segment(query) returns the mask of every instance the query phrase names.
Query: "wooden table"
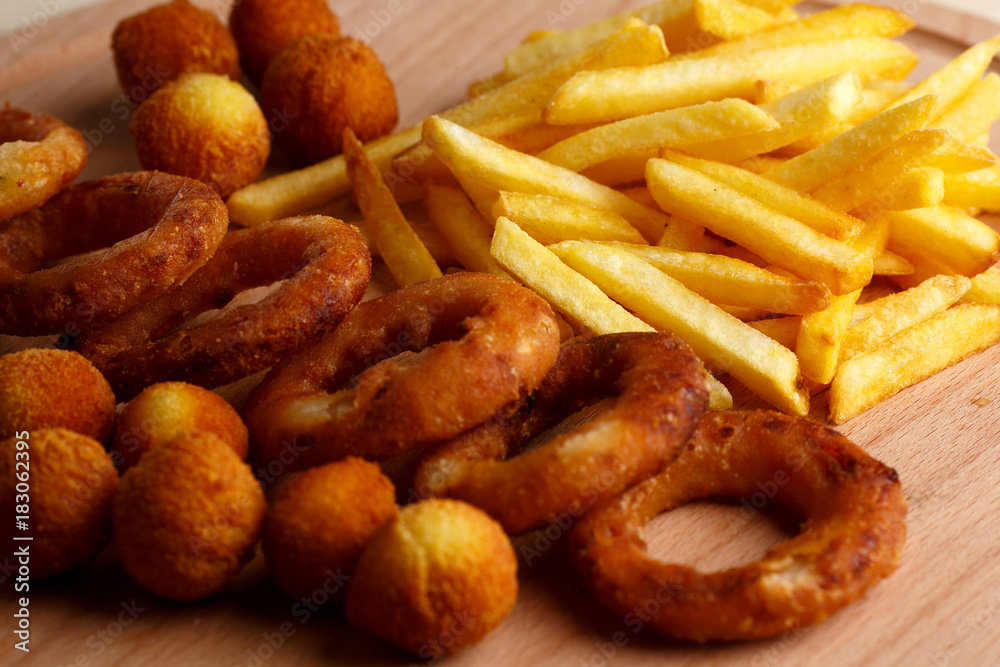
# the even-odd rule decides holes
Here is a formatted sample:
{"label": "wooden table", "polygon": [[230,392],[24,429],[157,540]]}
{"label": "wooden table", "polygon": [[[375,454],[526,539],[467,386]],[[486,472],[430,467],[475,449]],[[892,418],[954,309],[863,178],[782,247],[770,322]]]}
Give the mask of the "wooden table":
{"label": "wooden table", "polygon": [[[702,646],[676,643],[642,631],[600,607],[586,591],[567,560],[559,526],[516,539],[521,559],[521,593],[513,615],[482,643],[448,660],[452,665],[900,665],[1000,665],[1000,532],[992,512],[1000,497],[1000,345],[907,390],[842,426],[844,432],[899,471],[909,502],[909,535],[900,570],[868,595],[821,626],[768,641]],[[108,553],[82,572],[31,585],[31,654],[13,650],[13,602],[9,569],[2,569],[0,665],[300,665],[411,664],[419,662],[348,626],[337,607],[319,595],[305,603],[284,597],[264,575],[258,558],[224,594],[186,606],[157,599],[126,579]],[[348,0],[335,2],[345,33],[364,36],[380,54],[397,86],[402,125],[461,100],[468,82],[497,70],[503,51],[517,43],[529,29],[577,25],[640,3],[635,0],[510,1],[506,2],[403,0],[370,3]],[[0,99],[56,114],[83,131],[93,149],[84,179],[139,167],[127,132],[128,114],[113,74],[108,44],[111,29],[119,19],[155,2],[151,0],[113,0],[79,14],[56,14],[26,40],[0,46]],[[795,529],[784,516],[756,515],[737,532],[731,528],[740,518],[735,507],[698,502],[654,520],[649,531],[654,554],[710,570],[748,561]],[[1000,31],[1000,27],[953,11],[913,2],[918,29],[904,39],[924,56],[915,80],[967,45]],[[47,341],[0,338],[0,351]],[[826,419],[825,396],[815,397],[811,415]],[[223,0],[200,2],[222,13]],[[737,391],[739,405],[760,405]]]}

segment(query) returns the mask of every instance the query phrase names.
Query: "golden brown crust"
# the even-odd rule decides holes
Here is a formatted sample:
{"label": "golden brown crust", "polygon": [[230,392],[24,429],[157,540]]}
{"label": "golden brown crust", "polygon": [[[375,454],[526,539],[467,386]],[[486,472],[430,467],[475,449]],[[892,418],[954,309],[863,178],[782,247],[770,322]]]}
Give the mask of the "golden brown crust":
{"label": "golden brown crust", "polygon": [[517,595],[517,560],[510,542],[500,526],[481,510],[457,500],[432,499],[404,507],[398,517],[385,524],[370,541],[348,586],[345,610],[350,621],[372,633],[423,658],[432,659],[476,643],[496,627],[512,611]]}
{"label": "golden brown crust", "polygon": [[145,452],[191,431],[208,431],[228,444],[241,459],[246,459],[248,444],[247,430],[235,409],[218,394],[198,386],[183,382],[162,382],[147,387],[125,406],[116,420],[112,442],[112,456],[122,473],[135,464]]}
{"label": "golden brown crust", "polygon": [[390,132],[398,121],[398,110],[394,87],[376,53],[364,43],[353,38],[316,33],[297,39],[274,57],[264,74],[261,86],[262,107],[274,124],[274,140],[304,162],[313,163],[342,153],[344,128],[351,128],[360,141],[367,142]]}
{"label": "golden brown crust", "polygon": [[[597,502],[657,473],[672,461],[708,407],[708,389],[703,365],[684,343],[669,334],[625,333],[576,339],[562,346],[558,361],[538,389],[516,411],[480,425],[431,450],[420,465],[414,482],[419,494],[457,498],[483,508],[513,535],[538,527],[558,518],[574,518]],[[554,437],[536,449],[513,458],[532,439],[584,407],[610,397],[615,400],[586,423]]]}
{"label": "golden brown crust", "polygon": [[338,17],[330,8],[326,0],[240,0],[234,4],[229,19],[229,26],[238,46],[241,66],[251,81],[259,85],[267,65],[278,52],[299,37],[321,33],[335,35],[340,35],[340,26]]}
{"label": "golden brown crust", "polygon": [[223,589],[250,559],[259,536],[266,509],[263,491],[249,468],[226,443],[210,433],[192,432],[149,451],[138,463],[122,476],[113,506],[113,540],[117,556],[125,572],[141,586],[157,595],[180,601],[201,599]]}
{"label": "golden brown crust", "polygon": [[81,133],[51,115],[38,112],[33,113],[5,104],[0,111],[0,222],[41,205],[72,182],[86,165],[88,156],[86,144]]}
{"label": "golden brown crust", "polygon": [[[251,434],[251,459],[267,463],[282,455],[283,448],[293,446],[299,468],[353,455],[368,458],[385,458],[453,436],[489,417],[493,412],[536,388],[554,362],[558,351],[558,329],[548,304],[529,289],[487,274],[457,273],[403,288],[359,305],[343,324],[313,347],[273,369],[252,394],[243,413]],[[414,353],[429,349],[425,355],[413,360]]]}
{"label": "golden brown crust", "polygon": [[320,589],[336,599],[342,598],[347,580],[351,577],[364,548],[378,528],[397,514],[394,485],[381,471],[379,465],[351,457],[340,461],[313,468],[296,477],[280,490],[268,513],[262,544],[267,563],[281,589],[294,598],[311,597]]}
{"label": "golden brown crust", "polygon": [[[323,216],[305,216],[274,221],[230,233],[208,263],[177,288],[82,336],[75,348],[93,361],[108,379],[118,398],[128,398],[154,382],[181,380],[207,387],[217,387],[259,371],[317,340],[327,330],[338,325],[364,295],[370,275],[371,258],[358,230],[336,219]],[[284,282],[260,301],[235,307],[200,325],[173,332],[195,315],[224,306],[237,294],[251,288],[270,285],[276,281]]]}
{"label": "golden brown crust", "polygon": [[115,28],[112,35],[112,48],[115,67],[121,87],[134,103],[140,103],[159,87],[185,73],[192,72],[205,72],[223,75],[237,81],[241,78],[238,49],[232,34],[210,11],[196,7],[185,0],[173,0],[122,20]]}
{"label": "golden brown crust", "polygon": [[[0,509],[7,518],[0,533],[6,544],[23,544],[12,541],[14,537],[31,536],[30,547],[30,571],[32,579],[49,577],[77,569],[92,560],[109,542],[111,535],[111,509],[119,475],[102,445],[92,438],[61,428],[27,430],[0,443]],[[26,532],[15,532],[15,516],[26,513],[16,509],[24,500],[17,497],[25,491],[18,489],[19,474],[27,473],[25,487],[29,488],[30,507]]]}
{"label": "golden brown crust", "polygon": [[[157,172],[142,171],[105,177],[67,188],[38,208],[0,223],[0,333],[16,335],[78,334],[86,327],[109,319],[151,299],[184,280],[211,257],[228,229],[228,212],[220,197],[209,187],[196,180]],[[105,252],[82,256],[49,268],[43,268],[47,262],[104,248]]]}
{"label": "golden brown crust", "polygon": [[204,73],[187,73],[158,89],[136,110],[129,127],[143,169],[163,171],[200,180],[213,188],[224,198],[236,190],[255,181],[261,173],[270,152],[270,134],[266,120],[255,99],[242,85],[219,75]]}
{"label": "golden brown crust", "polygon": [[[708,413],[676,462],[659,475],[596,507],[575,524],[570,534],[576,564],[602,603],[622,615],[656,607],[657,613],[648,615],[648,624],[663,634],[694,641],[754,639],[768,637],[820,622],[864,594],[866,590],[896,569],[904,541],[906,504],[896,472],[870,456],[837,432],[818,423],[769,411]],[[652,560],[646,552],[642,528],[653,516],[691,500],[715,496],[750,497],[762,490],[758,483],[769,488],[769,497],[788,506],[806,519],[798,535],[774,547],[759,561],[722,571],[705,574],[689,567]]]}
{"label": "golden brown crust", "polygon": [[107,381],[93,365],[80,354],[66,350],[33,348],[0,356],[0,440],[12,437],[16,432],[46,428],[64,428],[90,437],[102,443],[106,442],[113,426],[115,414],[115,398]]}

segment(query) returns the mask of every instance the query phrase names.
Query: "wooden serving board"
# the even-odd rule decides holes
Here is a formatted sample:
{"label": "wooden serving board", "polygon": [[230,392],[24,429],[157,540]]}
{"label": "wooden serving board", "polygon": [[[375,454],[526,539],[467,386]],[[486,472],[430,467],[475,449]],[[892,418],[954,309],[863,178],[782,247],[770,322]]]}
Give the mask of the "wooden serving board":
{"label": "wooden serving board", "polygon": [[[521,594],[512,616],[481,643],[447,660],[452,665],[860,665],[1000,665],[1000,529],[992,515],[1000,496],[1000,345],[905,391],[844,425],[841,430],[898,470],[909,502],[909,533],[900,570],[861,600],[820,626],[767,641],[699,646],[669,641],[603,609],[586,590],[567,559],[560,526],[519,537]],[[30,582],[31,654],[14,650],[11,547],[2,544],[0,554],[0,664],[35,665],[405,665],[422,663],[350,627],[323,591],[307,602],[287,599],[267,580],[259,557],[225,593],[195,604],[176,604],[155,598],[127,580],[108,552],[83,571],[48,581]],[[470,0],[336,0],[345,33],[366,38],[379,53],[396,85],[403,125],[462,100],[467,84],[500,68],[502,53],[534,28],[569,28],[639,4],[642,0],[509,0],[501,3]],[[154,4],[157,0],[113,0],[78,13],[52,16],[30,36],[17,32],[0,46],[0,100],[53,113],[84,132],[93,152],[82,179],[139,168],[127,130],[129,115],[113,73],[108,36],[119,19]],[[657,518],[648,530],[654,554],[712,570],[749,561],[794,530],[794,523],[778,514],[758,514],[746,521],[733,506],[697,503]],[[916,80],[968,45],[999,32],[1000,27],[922,2],[904,3],[920,27],[904,39],[923,54]],[[22,340],[0,337],[0,353],[47,340]],[[825,396],[815,397],[812,416],[826,420]],[[224,16],[228,0],[200,1]],[[740,406],[759,406],[753,399],[737,391]],[[271,169],[287,167],[277,155]]]}

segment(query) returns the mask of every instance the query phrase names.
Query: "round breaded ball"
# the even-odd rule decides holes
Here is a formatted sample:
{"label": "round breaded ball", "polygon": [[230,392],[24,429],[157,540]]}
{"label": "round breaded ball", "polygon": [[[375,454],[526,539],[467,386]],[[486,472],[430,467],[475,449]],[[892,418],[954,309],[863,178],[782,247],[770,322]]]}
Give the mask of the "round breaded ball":
{"label": "round breaded ball", "polygon": [[343,598],[343,585],[352,574],[365,546],[375,531],[396,514],[394,486],[376,464],[357,458],[348,458],[307,470],[292,480],[279,491],[267,516],[262,544],[268,566],[280,588],[294,598],[310,597],[321,591],[335,598]]}
{"label": "round breaded ball", "polygon": [[397,646],[423,657],[438,657],[476,643],[497,626],[512,611],[517,595],[517,560],[509,539],[498,523],[481,510],[461,501],[446,499],[431,499],[404,507],[396,518],[384,525],[368,542],[348,587],[345,609],[349,621]]}
{"label": "round breaded ball", "polygon": [[229,19],[229,26],[238,46],[241,66],[251,81],[259,85],[264,71],[271,60],[279,51],[299,37],[321,33],[335,35],[340,35],[339,19],[329,6],[326,0],[238,0],[233,7]]}
{"label": "round breaded ball", "polygon": [[[4,517],[2,535],[6,545],[29,545],[31,578],[43,578],[72,571],[88,563],[108,544],[111,536],[111,510],[118,479],[116,470],[103,446],[92,438],[64,429],[56,428],[25,431],[0,443],[0,511]],[[19,530],[14,517],[25,514],[28,509],[27,530]],[[30,542],[13,542],[17,536],[33,538]]]}
{"label": "round breaded ball", "polygon": [[145,452],[192,431],[207,431],[217,436],[229,445],[242,460],[246,458],[248,447],[248,433],[246,427],[234,408],[218,394],[202,387],[173,380],[148,386],[127,404],[118,416],[112,439],[112,458],[122,472],[135,465]]}
{"label": "round breaded ball", "polygon": [[142,167],[194,178],[211,186],[223,197],[256,180],[266,163],[270,150],[270,135],[265,117],[254,97],[240,84],[218,75],[199,73],[184,75],[157,91],[137,109],[130,124],[130,129]]}
{"label": "round breaded ball", "polygon": [[115,28],[112,35],[112,48],[115,66],[119,82],[126,95],[136,104],[143,101],[154,91],[185,73],[194,72],[216,73],[238,81],[242,76],[239,64],[239,56],[235,40],[226,26],[210,11],[196,7],[185,0],[173,0],[122,20]]}
{"label": "round breaded ball", "polygon": [[118,558],[125,572],[142,587],[162,597],[180,601],[198,600],[222,590],[250,559],[259,538],[266,507],[263,491],[249,468],[226,443],[211,433],[198,431],[181,436],[147,452],[140,461],[122,476],[113,506],[113,541]]}
{"label": "round breaded ball", "polygon": [[79,353],[56,349],[33,349],[0,356],[0,439],[10,438],[16,431],[61,427],[86,435],[102,443],[106,442],[113,426],[116,400],[108,382],[93,364]]}
{"label": "round breaded ball", "polygon": [[398,121],[398,110],[394,87],[383,65],[373,50],[363,42],[349,37],[318,34],[298,38],[275,56],[264,73],[261,88],[262,106],[269,118],[276,142],[304,162],[313,163],[341,153],[344,129],[350,127],[362,142],[370,141],[391,131]]}

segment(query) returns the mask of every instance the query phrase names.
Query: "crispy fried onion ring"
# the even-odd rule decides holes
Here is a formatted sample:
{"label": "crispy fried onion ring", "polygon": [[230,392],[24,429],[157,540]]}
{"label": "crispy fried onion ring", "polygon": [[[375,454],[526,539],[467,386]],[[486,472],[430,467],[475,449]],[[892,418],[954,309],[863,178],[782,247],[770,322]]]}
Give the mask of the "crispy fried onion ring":
{"label": "crispy fried onion ring", "polygon": [[[896,472],[873,458],[837,432],[816,422],[765,411],[707,414],[677,460],[662,473],[589,511],[569,532],[577,566],[604,605],[621,614],[642,614],[651,627],[669,636],[693,641],[758,639],[819,623],[857,598],[896,568],[904,540],[906,504]],[[712,497],[752,497],[761,482],[776,490],[774,498],[807,519],[798,535],[770,549],[762,559],[739,567],[711,573],[651,559],[646,552],[643,526],[655,516],[694,499]]]}
{"label": "crispy fried onion ring", "polygon": [[[559,359],[540,387],[511,414],[485,422],[431,451],[418,468],[414,486],[419,494],[457,498],[478,506],[494,517],[512,535],[547,524],[563,515],[575,517],[601,499],[614,496],[626,488],[662,470],[676,456],[707,408],[708,390],[703,365],[684,343],[665,333],[622,333],[573,340],[561,347]],[[613,396],[613,402],[591,420],[555,437],[537,448],[513,458],[529,441],[583,408]]]}
{"label": "crispy fried onion ring", "polygon": [[[0,333],[24,336],[63,333],[75,335],[91,324],[106,321],[153,298],[188,277],[212,256],[228,228],[228,212],[220,197],[209,187],[194,179],[154,172],[134,172],[102,178],[65,189],[43,206],[0,223]],[[91,253],[45,269],[48,262],[84,253]]]}
{"label": "crispy fried onion ring", "polygon": [[[105,374],[119,399],[131,397],[150,384],[178,379],[210,388],[231,382],[266,368],[286,356],[318,340],[327,329],[337,326],[363,297],[370,277],[371,259],[362,236],[353,227],[330,217],[316,215],[283,219],[228,234],[210,261],[179,287],[101,327],[89,331],[77,341],[76,349],[89,358]],[[252,288],[271,285],[276,281],[284,282],[257,302],[235,306],[190,328],[175,329],[201,313],[226,306],[236,294]]]}
{"label": "crispy fried onion ring", "polygon": [[[343,324],[314,347],[272,370],[251,396],[244,414],[251,434],[251,455],[266,463],[280,458],[287,469],[312,465],[353,455],[378,460],[452,437],[487,418],[503,406],[534,390],[554,363],[558,353],[559,331],[550,306],[533,292],[510,281],[485,274],[459,273],[405,287],[360,305]],[[284,451],[294,447],[294,462]]]}
{"label": "crispy fried onion ring", "polygon": [[40,112],[32,113],[6,104],[0,111],[0,220],[4,220],[39,206],[71,183],[83,169],[87,161],[87,146],[80,132],[68,126],[56,117]]}

